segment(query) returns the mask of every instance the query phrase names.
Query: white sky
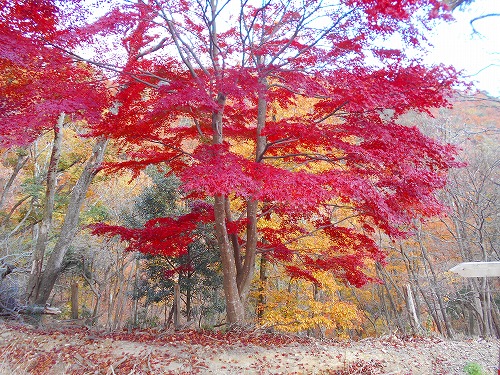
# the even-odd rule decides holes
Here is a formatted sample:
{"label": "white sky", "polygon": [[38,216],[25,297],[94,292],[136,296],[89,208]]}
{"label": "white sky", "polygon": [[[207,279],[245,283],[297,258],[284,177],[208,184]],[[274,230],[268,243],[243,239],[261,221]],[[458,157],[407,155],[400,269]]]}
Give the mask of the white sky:
{"label": "white sky", "polygon": [[500,14],[500,0],[476,0],[462,11],[457,9],[453,14],[456,21],[438,26],[429,39],[435,47],[434,51],[427,56],[427,62],[442,62],[448,65],[452,65],[459,69],[463,69],[470,79],[476,81],[476,87],[486,91],[495,96],[500,97],[500,16],[490,17],[475,21],[473,25],[479,34],[473,34],[473,29],[469,21],[482,15],[494,13]]}
{"label": "white sky", "polygon": [[435,46],[434,51],[427,54],[425,61],[429,63],[442,63],[455,66],[459,70],[463,70],[470,81],[474,81],[478,89],[487,91],[491,95],[500,97],[500,16],[485,18],[474,22],[474,26],[478,33],[474,34],[469,21],[479,16],[493,13],[500,14],[500,0],[476,0],[471,4],[466,6],[464,10],[457,9],[452,13],[456,21],[443,23],[432,30],[428,40]]}

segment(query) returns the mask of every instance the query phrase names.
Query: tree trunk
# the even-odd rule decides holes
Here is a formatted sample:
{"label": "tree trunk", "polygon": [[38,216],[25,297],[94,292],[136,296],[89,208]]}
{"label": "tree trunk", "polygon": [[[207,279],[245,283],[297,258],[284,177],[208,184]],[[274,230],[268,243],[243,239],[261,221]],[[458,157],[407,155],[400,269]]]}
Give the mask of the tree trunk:
{"label": "tree trunk", "polygon": [[[255,262],[257,242],[257,216],[258,202],[250,198],[247,202],[247,239],[245,249],[245,254],[242,267],[240,267],[240,271],[237,276],[238,288],[241,300],[246,301],[255,270]],[[236,259],[237,263],[240,259]]]}
{"label": "tree trunk", "polygon": [[[377,284],[376,287],[377,293],[380,301],[379,305],[381,310],[381,314],[385,320],[385,324],[386,328],[390,331],[392,330],[391,323],[392,321],[390,317],[389,310],[386,300],[384,291],[386,287],[379,284]],[[376,274],[378,279],[382,279],[379,271],[377,267],[376,270]]]}
{"label": "tree trunk", "polygon": [[134,288],[133,297],[134,295],[133,308],[133,326],[136,327],[138,326],[138,307],[139,303],[138,292],[139,269],[139,266],[140,262],[138,257],[136,257],[135,268]]}
{"label": "tree trunk", "polygon": [[500,320],[499,311],[498,307],[493,298],[494,297],[490,295],[491,299],[492,298],[490,302],[492,307],[491,313],[493,328],[492,326],[496,338],[500,338]]}
{"label": "tree trunk", "polygon": [[28,161],[29,157],[26,150],[21,149],[17,152],[18,158],[16,164],[8,180],[5,184],[3,188],[2,192],[0,196],[0,208],[2,208],[5,202],[11,187],[17,176],[26,163]]}
{"label": "tree trunk", "polygon": [[[226,212],[226,196],[218,195],[214,199],[215,232],[221,258],[223,274],[223,285],[226,304],[227,322],[230,327],[240,325],[244,323],[245,316],[243,303],[240,297],[237,280],[238,276],[236,265],[240,260],[235,258],[235,254],[230,241],[227,229],[226,222],[228,218]],[[212,129],[213,133],[212,140],[213,144],[222,144],[223,140],[223,134],[222,117],[224,108],[226,101],[226,96],[220,92],[217,97],[217,102],[219,106],[219,110],[212,115]]]}
{"label": "tree trunk", "polygon": [[421,228],[419,228],[417,234],[419,245],[423,259],[427,264],[432,277],[431,278],[431,282],[432,288],[437,300],[439,307],[439,311],[442,317],[446,331],[447,338],[453,338],[453,332],[452,328],[441,293],[438,286],[438,282],[435,270],[431,261],[429,258],[426,247],[423,242]]}
{"label": "tree trunk", "polygon": [[259,285],[258,294],[257,309],[257,313],[258,321],[261,322],[264,314],[266,301],[265,294],[266,290],[267,278],[267,258],[262,253],[260,262]]}
{"label": "tree trunk", "polygon": [[70,200],[59,238],[47,262],[46,268],[41,277],[39,292],[36,297],[35,304],[44,305],[48,300],[57,279],[62,269],[63,261],[67,251],[72,241],[79,229],[78,223],[80,210],[86,196],[87,191],[103,160],[107,143],[106,139],[100,138],[95,145],[91,157],[87,162],[81,175],[73,189],[70,196]]}
{"label": "tree trunk", "polygon": [[186,301],[185,305],[186,311],[186,319],[189,323],[192,317],[192,290],[191,283],[190,281],[187,285],[186,296]]}
{"label": "tree trunk", "polygon": [[[124,273],[126,270],[125,266],[122,270],[122,280],[120,284],[120,288],[119,288],[115,298],[116,302],[115,316],[113,324],[113,330],[121,329],[122,325],[122,322],[126,306],[129,300],[129,294],[131,290],[132,274],[131,272],[127,272],[126,278],[126,282],[124,284]],[[147,314],[144,314],[145,318],[147,318]]]}
{"label": "tree trunk", "polygon": [[227,321],[230,327],[243,324],[245,319],[244,308],[238,289],[237,280],[236,262],[234,257],[234,253],[229,240],[225,220],[225,211],[224,207],[225,197],[218,195],[215,199],[214,209],[215,217],[215,230],[220,253],[223,273],[223,283],[226,305]]}
{"label": "tree trunk", "polygon": [[[28,304],[32,304],[36,303],[38,297],[43,271],[43,265],[46,247],[48,241],[48,237],[52,223],[52,217],[54,206],[55,195],[57,186],[57,170],[61,154],[62,136],[62,129],[66,115],[63,112],[59,117],[56,127],[54,129],[54,138],[51,155],[47,172],[46,183],[46,189],[43,215],[36,238],[36,242],[33,257],[32,269],[27,286],[25,299]],[[45,301],[40,305],[45,305]]]}
{"label": "tree trunk", "polygon": [[180,288],[178,283],[176,282],[174,285],[174,296],[173,309],[174,329],[177,330],[181,328],[180,317],[180,304],[181,300],[180,295]]}
{"label": "tree trunk", "polygon": [[85,280],[90,288],[95,298],[95,301],[91,317],[88,321],[91,326],[95,326],[97,324],[98,320],[98,316],[101,298],[101,288],[99,284],[97,288],[94,284],[93,286],[94,279],[93,274],[91,274],[91,278],[87,277],[85,273],[84,271],[82,275]]}
{"label": "tree trunk", "polygon": [[78,283],[74,282],[71,285],[71,318],[74,319],[78,319],[79,314],[78,297]]}
{"label": "tree trunk", "polygon": [[[382,278],[384,282],[383,285],[387,293],[387,297],[389,301],[393,314],[390,314],[395,318],[398,330],[404,333],[404,326],[401,320],[400,314],[395,304],[388,286],[387,279],[391,282],[396,291],[401,298],[404,299],[404,297],[401,292],[397,286],[392,280],[389,275],[386,274],[382,266],[377,262],[376,264],[377,276]],[[387,318],[388,323],[393,319]]]}
{"label": "tree trunk", "polygon": [[[439,317],[438,313],[437,313],[436,309],[429,299],[427,293],[423,289],[418,279],[418,275],[414,269],[414,267],[408,266],[408,270],[409,270],[415,283],[416,287],[420,293],[424,302],[427,307],[429,313],[437,328],[440,333],[444,334]],[[407,255],[402,252],[405,257]]]}
{"label": "tree trunk", "polygon": [[482,312],[483,322],[482,332],[483,337],[491,337],[491,324],[490,313],[491,309],[489,305],[490,300],[488,288],[487,283],[487,278],[482,278],[481,282],[480,299]]}
{"label": "tree trunk", "polygon": [[414,302],[412,290],[410,284],[406,284],[406,296],[407,304],[408,308],[411,313],[413,320],[414,324],[412,324],[413,329],[415,334],[416,333],[421,333],[421,330],[422,331],[420,322],[418,318]]}

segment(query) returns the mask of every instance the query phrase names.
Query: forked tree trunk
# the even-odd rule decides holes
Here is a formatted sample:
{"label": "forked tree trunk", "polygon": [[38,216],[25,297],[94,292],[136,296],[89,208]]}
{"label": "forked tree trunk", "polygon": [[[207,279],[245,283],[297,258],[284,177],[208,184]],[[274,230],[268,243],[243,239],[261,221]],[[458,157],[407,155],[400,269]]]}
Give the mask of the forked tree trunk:
{"label": "forked tree trunk", "polygon": [[[231,214],[226,196],[219,195],[214,197],[215,231],[220,254],[223,271],[223,284],[226,302],[227,322],[230,327],[243,324],[245,320],[245,313],[244,304],[249,292],[252,279],[255,269],[255,258],[257,242],[257,218],[258,202],[250,197],[247,202],[247,220],[248,218],[246,245],[244,254],[240,253],[240,246],[235,236],[228,233],[226,223],[231,221]],[[214,74],[215,82],[220,83],[223,79],[223,66],[221,66],[220,51],[216,19],[220,11],[217,8],[218,4],[216,0],[207,1],[206,15],[210,18],[208,27],[210,64]],[[169,31],[175,43],[179,55],[193,78],[198,78],[195,66],[201,64],[193,50],[179,38],[175,24],[169,19],[165,17]],[[226,102],[226,95],[222,92],[218,92],[216,100],[219,109],[212,113],[212,144],[222,144],[224,140],[223,135],[223,115]],[[256,144],[256,162],[260,161],[265,149],[265,137],[261,136],[261,132],[265,125],[267,102],[265,98],[265,94],[263,89],[259,95]],[[262,57],[258,56],[259,64]],[[261,83],[265,83],[265,77]]]}
{"label": "forked tree trunk", "polygon": [[36,238],[32,264],[32,269],[28,281],[26,291],[25,300],[29,305],[34,304],[38,296],[43,270],[43,266],[48,237],[52,224],[52,217],[53,213],[55,196],[57,185],[57,170],[61,154],[62,136],[62,130],[66,114],[62,113],[59,117],[58,121],[54,129],[54,137],[49,165],[47,170],[46,185],[46,189],[43,214],[42,218]]}
{"label": "forked tree trunk", "polygon": [[223,272],[223,283],[226,305],[227,321],[230,327],[244,324],[245,318],[243,301],[241,300],[237,282],[237,276],[236,263],[233,250],[231,246],[227,231],[225,220],[225,197],[218,195],[215,199],[214,209],[215,217],[215,230],[220,253]]}
{"label": "forked tree trunk", "polygon": [[[236,263],[235,254],[228,233],[226,223],[228,217],[226,211],[226,197],[222,195],[217,195],[214,200],[215,232],[221,258],[223,274],[223,283],[226,305],[227,322],[230,327],[243,324],[245,319],[244,306],[239,293],[237,279],[238,273],[236,267]],[[219,93],[217,97],[217,102],[219,106],[219,110],[213,114],[212,121],[212,129],[213,133],[212,140],[213,144],[222,144],[223,140],[223,130],[222,119],[224,108],[226,101],[226,97],[223,93]]]}
{"label": "forked tree trunk", "polygon": [[45,305],[51,293],[56,281],[62,270],[64,258],[73,240],[79,229],[78,222],[81,207],[85,199],[87,191],[103,160],[107,143],[106,139],[100,138],[95,145],[91,156],[84,168],[81,175],[73,189],[70,196],[70,200],[60,235],[52,252],[48,260],[44,271],[41,277],[39,290],[34,301],[36,305]]}
{"label": "forked tree trunk", "polygon": [[[252,198],[247,199],[247,229],[245,251],[244,256],[240,252],[238,241],[232,241],[227,230],[226,222],[232,220],[226,196],[216,196],[214,207],[216,236],[219,247],[223,269],[223,282],[226,304],[227,319],[229,326],[241,325],[245,323],[245,303],[248,295],[255,270],[255,261],[257,249],[258,235],[257,223],[258,201]],[[255,158],[256,162],[260,162],[265,150],[266,139],[261,134],[265,125],[267,102],[262,93],[262,98],[259,98],[258,109]],[[225,95],[219,94],[217,100],[221,109],[212,116],[213,144],[219,144],[223,142],[222,127],[222,120],[223,110],[226,100]],[[266,85],[267,83],[264,79],[261,84]]]}

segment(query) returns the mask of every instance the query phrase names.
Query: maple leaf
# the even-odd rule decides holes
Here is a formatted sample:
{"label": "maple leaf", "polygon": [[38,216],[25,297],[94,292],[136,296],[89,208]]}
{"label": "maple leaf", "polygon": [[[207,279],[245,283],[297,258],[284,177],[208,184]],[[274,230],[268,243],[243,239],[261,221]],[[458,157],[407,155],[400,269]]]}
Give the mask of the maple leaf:
{"label": "maple leaf", "polygon": [[183,188],[189,191],[201,191],[207,195],[227,195],[232,193],[244,196],[254,195],[259,189],[259,185],[252,178],[246,170],[251,164],[245,159],[229,151],[228,145],[200,145],[192,155],[196,159],[196,163],[186,168],[180,176],[183,183]]}
{"label": "maple leaf", "polygon": [[109,107],[111,98],[107,89],[88,64],[77,63],[52,45],[57,42],[63,43],[65,33],[59,32],[59,11],[52,1],[38,1],[40,2],[24,1],[8,2],[0,13],[0,56],[1,82],[0,93],[1,97],[0,130],[2,137],[1,144],[5,146],[29,144],[44,130],[53,128],[60,113],[72,114],[75,119],[82,118],[93,124],[101,121],[105,109]]}
{"label": "maple leaf", "polygon": [[103,235],[109,237],[119,236],[121,240],[128,243],[126,251],[138,251],[145,254],[153,255],[172,256],[177,257],[186,254],[188,245],[195,241],[193,234],[198,226],[202,223],[213,222],[213,207],[203,204],[195,204],[191,212],[176,218],[165,217],[152,219],[146,222],[142,228],[129,228],[122,226],[101,223],[90,226],[94,235]]}

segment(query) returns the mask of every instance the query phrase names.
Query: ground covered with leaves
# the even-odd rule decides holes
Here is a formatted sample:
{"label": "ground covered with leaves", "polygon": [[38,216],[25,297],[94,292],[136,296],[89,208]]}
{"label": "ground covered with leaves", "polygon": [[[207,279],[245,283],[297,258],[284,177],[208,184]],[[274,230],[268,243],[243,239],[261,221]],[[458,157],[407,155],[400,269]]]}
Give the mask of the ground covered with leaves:
{"label": "ground covered with leaves", "polygon": [[37,329],[24,325],[0,323],[0,374],[47,374],[51,375],[74,374],[240,374],[331,374],[335,375],[358,374],[410,374],[414,375],[465,374],[464,370],[468,363],[478,364],[489,374],[493,374],[496,368],[500,341],[476,339],[448,341],[433,337],[404,337],[390,336],[374,339],[340,342],[315,340],[250,331],[227,333],[208,331],[183,331],[179,332],[155,331],[127,331],[111,333],[99,332],[83,327],[57,327]]}

